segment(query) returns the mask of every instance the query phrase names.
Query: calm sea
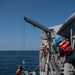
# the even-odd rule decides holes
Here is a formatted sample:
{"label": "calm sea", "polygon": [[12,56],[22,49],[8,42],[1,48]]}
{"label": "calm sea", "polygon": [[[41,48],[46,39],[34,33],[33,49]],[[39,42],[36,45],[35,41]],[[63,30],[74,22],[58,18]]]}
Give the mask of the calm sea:
{"label": "calm sea", "polygon": [[[37,50],[33,51],[0,51],[0,75],[17,75],[15,74],[17,67],[19,64],[25,67],[26,70],[30,70],[31,71],[36,68],[36,67],[39,63],[38,58],[39,60],[39,51],[35,51]],[[25,62],[24,66],[22,61],[23,61],[23,59]],[[36,61],[37,61],[37,62],[36,63]]]}

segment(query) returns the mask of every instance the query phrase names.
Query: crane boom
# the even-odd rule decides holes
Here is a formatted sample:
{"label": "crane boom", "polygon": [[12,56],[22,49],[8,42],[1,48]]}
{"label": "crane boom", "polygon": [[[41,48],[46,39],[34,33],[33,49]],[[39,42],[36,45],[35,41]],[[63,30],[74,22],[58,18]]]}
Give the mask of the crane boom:
{"label": "crane boom", "polygon": [[24,20],[29,23],[33,25],[34,26],[38,27],[39,29],[43,30],[48,33],[48,32],[52,31],[51,30],[44,26],[30,19],[26,17],[24,17]]}

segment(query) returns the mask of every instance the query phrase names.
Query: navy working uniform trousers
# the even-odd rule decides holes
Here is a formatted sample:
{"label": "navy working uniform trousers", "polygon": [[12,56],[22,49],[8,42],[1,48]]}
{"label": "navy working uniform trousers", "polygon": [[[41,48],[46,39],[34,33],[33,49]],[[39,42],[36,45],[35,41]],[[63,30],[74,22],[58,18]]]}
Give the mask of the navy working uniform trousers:
{"label": "navy working uniform trousers", "polygon": [[[75,50],[70,50],[72,51],[69,51],[66,53],[66,57],[64,63],[69,63],[73,65],[73,66],[75,70]],[[60,53],[61,58],[64,54],[63,50],[61,48],[59,49]]]}

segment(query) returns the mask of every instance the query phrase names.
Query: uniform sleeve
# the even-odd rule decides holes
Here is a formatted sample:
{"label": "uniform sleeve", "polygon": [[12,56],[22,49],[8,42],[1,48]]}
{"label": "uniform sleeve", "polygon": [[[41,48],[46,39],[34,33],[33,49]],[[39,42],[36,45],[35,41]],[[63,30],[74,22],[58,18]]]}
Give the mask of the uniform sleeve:
{"label": "uniform sleeve", "polygon": [[63,57],[64,55],[64,53],[62,49],[60,48],[59,47],[60,57]]}

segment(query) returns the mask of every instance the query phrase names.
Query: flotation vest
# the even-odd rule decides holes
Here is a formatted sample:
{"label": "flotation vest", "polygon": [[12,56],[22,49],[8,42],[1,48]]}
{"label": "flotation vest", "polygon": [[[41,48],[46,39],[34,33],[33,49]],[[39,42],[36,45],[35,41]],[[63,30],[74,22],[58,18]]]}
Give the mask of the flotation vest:
{"label": "flotation vest", "polygon": [[46,52],[46,46],[43,51],[45,54]]}
{"label": "flotation vest", "polygon": [[21,70],[19,69],[17,69],[16,74],[16,75],[20,75],[21,74]]}
{"label": "flotation vest", "polygon": [[65,53],[72,50],[72,48],[69,41],[63,40],[59,45],[59,49],[60,47],[63,51]]}
{"label": "flotation vest", "polygon": [[45,54],[46,51],[46,47],[44,46],[42,46],[42,49]]}

